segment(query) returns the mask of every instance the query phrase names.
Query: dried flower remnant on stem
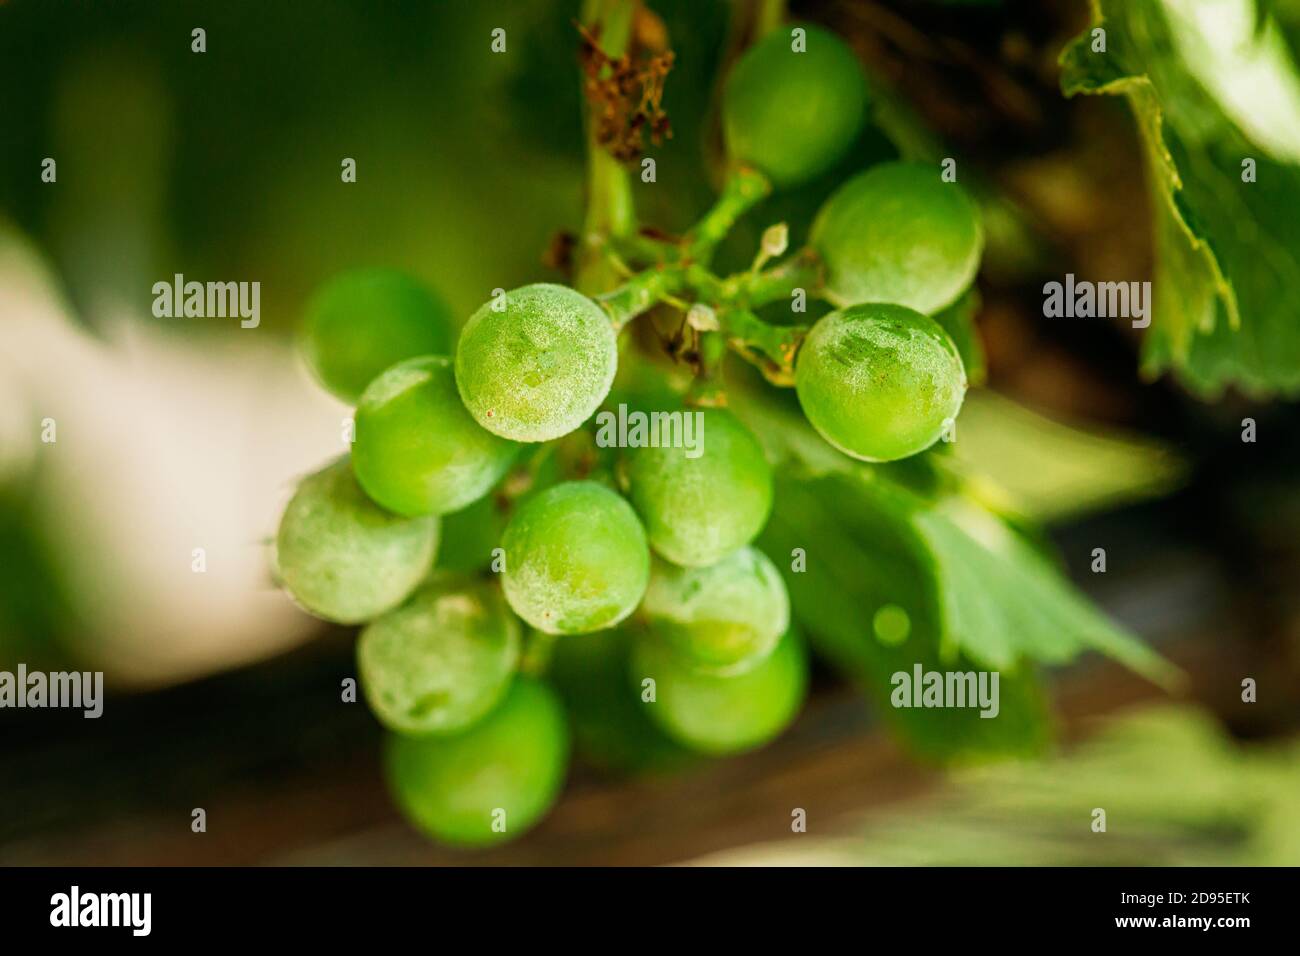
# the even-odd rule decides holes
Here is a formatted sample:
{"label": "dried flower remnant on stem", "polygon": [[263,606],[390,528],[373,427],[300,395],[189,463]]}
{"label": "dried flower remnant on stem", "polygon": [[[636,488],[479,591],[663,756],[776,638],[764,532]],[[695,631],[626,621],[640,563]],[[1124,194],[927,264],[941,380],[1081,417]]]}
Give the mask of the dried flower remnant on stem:
{"label": "dried flower remnant on stem", "polygon": [[596,142],[619,162],[632,162],[643,153],[643,132],[649,130],[651,143],[657,145],[672,135],[670,121],[662,106],[664,83],[675,59],[671,50],[643,55],[642,39],[646,31],[636,30],[633,47],[621,56],[611,58],[599,46],[599,28],[589,29],[581,24],[574,23],[582,37],[580,60],[585,79],[584,92],[591,105]]}

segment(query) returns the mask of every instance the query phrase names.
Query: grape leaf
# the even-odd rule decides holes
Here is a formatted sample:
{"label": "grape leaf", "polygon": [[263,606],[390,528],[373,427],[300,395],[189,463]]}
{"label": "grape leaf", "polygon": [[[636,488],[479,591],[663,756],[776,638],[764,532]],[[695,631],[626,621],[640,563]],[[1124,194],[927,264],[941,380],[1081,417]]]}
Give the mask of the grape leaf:
{"label": "grape leaf", "polygon": [[[1300,306],[1294,292],[1300,285],[1300,84],[1294,57],[1294,18],[1279,25],[1269,7],[1249,0],[1093,0],[1093,26],[1064,49],[1060,59],[1064,94],[1125,94],[1137,119],[1146,148],[1155,200],[1156,267],[1152,325],[1145,343],[1144,366],[1151,374],[1173,369],[1189,387],[1204,397],[1214,397],[1230,384],[1256,396],[1300,394]],[[1104,30],[1105,50],[1099,48],[1097,29]],[[1254,163],[1254,181],[1246,181],[1248,164]]]}
{"label": "grape leaf", "polygon": [[959,650],[993,668],[1013,668],[1024,657],[1046,663],[1064,663],[1086,650],[1100,651],[1162,686],[1175,685],[1177,672],[1153,651],[1107,619],[1061,575],[1060,571],[1033,545],[993,515],[956,495],[939,501],[912,504],[911,522],[926,547],[939,592],[944,623],[941,650],[953,655]]}
{"label": "grape leaf", "polygon": [[[897,708],[890,706],[891,676],[899,671],[910,674],[918,663],[925,672],[941,670],[974,671],[981,666],[963,655],[940,660],[940,616],[935,594],[901,527],[854,488],[849,477],[835,474],[807,482],[788,472],[778,477],[774,512],[759,542],[784,574],[791,594],[793,612],[817,652],[861,685],[894,731],[921,757],[951,763],[998,756],[1039,754],[1049,741],[1051,724],[1037,675],[1028,664],[999,675],[999,711],[995,718],[982,718],[976,708]],[[905,640],[886,644],[873,633],[873,616],[888,604],[906,613],[910,626]],[[790,554],[795,547],[807,549],[807,571],[792,572]]]}

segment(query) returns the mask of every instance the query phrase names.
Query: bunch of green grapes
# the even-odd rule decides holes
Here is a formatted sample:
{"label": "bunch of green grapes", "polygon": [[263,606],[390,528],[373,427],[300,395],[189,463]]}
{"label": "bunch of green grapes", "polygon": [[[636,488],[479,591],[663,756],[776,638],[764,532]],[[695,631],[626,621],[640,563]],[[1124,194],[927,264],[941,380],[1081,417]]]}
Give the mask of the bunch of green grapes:
{"label": "bunch of green grapes", "polygon": [[[748,309],[786,273],[752,271],[724,280],[709,271],[711,246],[767,190],[811,181],[846,159],[868,113],[867,83],[852,52],[825,30],[774,30],[738,62],[725,87],[722,121],[735,183],[761,184],[760,190],[729,188],[697,230],[680,240],[659,239],[664,253],[616,288],[584,291],[545,282],[498,293],[462,321],[457,339],[449,311],[414,279],[390,271],[351,272],[327,284],[310,303],[302,340],[309,365],[325,388],[356,406],[351,453],[301,482],[285,510],[276,539],[275,571],[287,592],[306,610],[331,622],[363,626],[357,645],[357,671],[365,701],[390,734],[386,765],[395,800],[413,825],[444,843],[479,846],[515,837],[542,819],[563,786],[573,720],[578,739],[632,766],[617,737],[717,755],[748,750],[774,738],[796,717],[806,693],[808,666],[781,568],[754,545],[773,507],[773,464],[754,430],[727,409],[717,386],[726,345],[794,390],[809,422],[832,446],[859,460],[890,461],[921,452],[940,439],[960,410],[967,385],[962,358],[933,315],[966,293],[978,266],[983,236],[972,201],[928,165],[889,162],[852,177],[829,195],[799,256],[813,293],[836,308],[809,329],[768,326]],[[717,326],[686,322],[697,382],[637,411],[661,422],[690,422],[695,441],[632,441],[608,448],[592,418],[609,405],[620,369],[620,329],[649,309],[682,309],[684,299],[711,306]]]}

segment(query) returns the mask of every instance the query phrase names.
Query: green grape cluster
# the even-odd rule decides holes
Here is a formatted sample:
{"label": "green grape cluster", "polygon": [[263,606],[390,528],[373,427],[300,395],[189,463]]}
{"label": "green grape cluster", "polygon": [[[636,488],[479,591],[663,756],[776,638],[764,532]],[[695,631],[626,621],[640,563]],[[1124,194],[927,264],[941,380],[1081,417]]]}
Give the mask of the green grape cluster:
{"label": "green grape cluster", "polygon": [[[727,410],[724,372],[728,349],[795,393],[815,436],[856,459],[881,463],[915,455],[939,441],[959,413],[968,381],[950,335],[931,316],[967,291],[978,267],[983,237],[974,203],[935,166],[886,162],[833,189],[815,219],[807,248],[765,271],[784,243],[765,243],[749,272],[718,277],[710,264],[715,244],[772,189],[806,183],[847,161],[866,118],[867,81],[852,51],[823,29],[773,30],[739,61],[723,88],[722,121],[732,173],[713,209],[680,240],[647,231],[626,249],[612,235],[583,248],[609,267],[580,274],[623,275],[595,288],[542,282],[494,292],[452,335],[449,312],[414,279],[385,269],[348,273],[328,283],[309,303],[302,339],[309,364],[325,387],[357,408],[351,453],[301,482],[284,513],[276,539],[275,570],[282,585],[303,608],[332,622],[363,625],[355,652],[363,698],[390,734],[385,768],[395,801],[416,828],[444,843],[481,846],[521,834],[543,817],[564,783],[571,719],[579,749],[624,767],[663,763],[684,748],[714,755],[750,749],[775,737],[796,717],[808,689],[808,664],[781,568],[755,544],[773,508],[774,473],[760,421]],[[649,416],[691,422],[696,441],[606,440],[592,418],[633,395],[655,393]],[[669,356],[695,372],[688,387],[657,363],[634,361],[645,341],[618,342],[624,325],[654,309],[683,312]],[[755,310],[801,290],[834,307],[811,327],[766,323]]]}

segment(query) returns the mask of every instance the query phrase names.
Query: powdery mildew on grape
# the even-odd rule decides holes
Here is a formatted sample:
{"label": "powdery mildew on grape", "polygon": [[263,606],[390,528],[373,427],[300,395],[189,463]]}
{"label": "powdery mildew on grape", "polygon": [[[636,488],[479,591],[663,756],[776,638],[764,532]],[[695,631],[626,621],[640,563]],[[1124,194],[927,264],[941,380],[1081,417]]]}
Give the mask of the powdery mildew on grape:
{"label": "powdery mildew on grape", "polygon": [[[938,439],[946,422],[958,413],[967,385],[964,367],[953,343],[933,320],[900,306],[869,304],[824,316],[812,329],[800,353],[796,376],[797,390],[806,415],[830,443],[850,455],[868,460],[885,460],[921,451]],[[882,453],[869,453],[878,446]]]}
{"label": "powdery mildew on grape", "polygon": [[593,414],[610,390],[617,367],[617,336],[608,317],[594,302],[570,288],[552,284],[533,284],[507,293],[505,310],[499,312],[484,304],[469,320],[462,333],[456,361],[456,380],[463,401],[479,424],[501,436],[518,441],[547,441],[569,433]]}
{"label": "powdery mildew on grape", "polygon": [[720,673],[742,673],[767,656],[790,624],[790,606],[787,591],[777,569],[765,555],[751,547],[742,548],[709,567],[682,569],[657,561],[642,605],[660,634],[701,668]]}
{"label": "powdery mildew on grape", "polygon": [[406,519],[390,514],[371,502],[356,482],[346,458],[303,480],[287,507],[278,532],[276,564],[285,586],[296,600],[314,614],[341,623],[359,623],[391,609],[408,596],[426,575],[435,555],[439,537],[439,521],[433,517]]}
{"label": "powdery mildew on grape", "polygon": [[412,733],[449,732],[469,725],[487,713],[504,694],[519,657],[519,626],[494,588],[453,580],[436,582],[417,593],[408,603],[372,622],[362,633],[357,650],[359,672],[366,698],[382,721],[397,731]]}
{"label": "powdery mildew on grape", "polygon": [[586,481],[565,483],[540,494],[517,512],[502,538],[507,560],[502,586],[510,606],[531,625],[548,633],[578,633],[613,626],[630,615],[644,594],[649,573],[649,548],[639,520],[626,500],[601,485]]}

